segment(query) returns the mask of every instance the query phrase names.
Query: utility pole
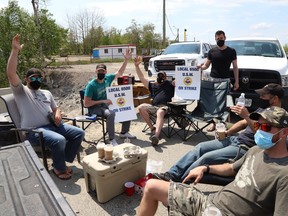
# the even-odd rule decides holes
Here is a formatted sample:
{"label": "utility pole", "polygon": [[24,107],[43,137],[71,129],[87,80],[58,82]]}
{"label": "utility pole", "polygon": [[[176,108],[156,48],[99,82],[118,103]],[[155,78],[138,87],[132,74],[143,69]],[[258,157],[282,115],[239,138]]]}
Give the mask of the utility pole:
{"label": "utility pole", "polygon": [[187,39],[187,29],[184,29],[184,40],[186,43]]}
{"label": "utility pole", "polygon": [[163,0],[163,39],[162,44],[163,48],[165,48],[165,44],[167,43],[165,43],[166,39],[166,11],[165,13],[166,9],[166,4],[165,0]]}

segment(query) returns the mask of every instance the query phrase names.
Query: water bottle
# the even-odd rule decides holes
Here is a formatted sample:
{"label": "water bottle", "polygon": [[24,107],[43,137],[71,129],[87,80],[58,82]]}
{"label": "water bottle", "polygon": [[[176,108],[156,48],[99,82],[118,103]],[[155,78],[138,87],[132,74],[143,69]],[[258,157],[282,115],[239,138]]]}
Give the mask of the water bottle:
{"label": "water bottle", "polygon": [[245,93],[241,93],[240,97],[238,98],[237,105],[244,107],[245,105]]}

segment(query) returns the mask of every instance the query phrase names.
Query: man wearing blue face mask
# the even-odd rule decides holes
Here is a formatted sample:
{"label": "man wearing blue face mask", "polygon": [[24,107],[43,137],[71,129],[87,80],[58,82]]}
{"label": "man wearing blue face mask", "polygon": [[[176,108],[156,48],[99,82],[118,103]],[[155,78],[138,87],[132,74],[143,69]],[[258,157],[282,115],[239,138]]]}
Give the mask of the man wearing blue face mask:
{"label": "man wearing blue face mask", "polygon": [[[114,146],[118,145],[118,144],[115,138],[115,122],[114,124],[115,116],[115,111],[109,110],[108,106],[112,104],[111,100],[107,98],[106,92],[106,88],[112,85],[113,80],[123,75],[129,59],[131,58],[131,49],[126,49],[125,55],[123,54],[124,58],[124,62],[120,68],[116,73],[112,74],[107,74],[107,68],[105,64],[100,64],[96,66],[97,78],[90,81],[87,85],[85,91],[84,102],[84,106],[88,108],[89,114],[95,114],[99,116],[105,115],[103,116],[106,118],[107,130],[109,137],[110,143]],[[130,125],[131,121],[126,121],[122,123],[122,128],[120,136],[122,138],[136,139],[137,138],[129,133]]]}
{"label": "man wearing blue face mask", "polygon": [[[7,74],[16,103],[20,113],[21,123],[21,127],[24,128],[36,129],[43,132],[44,145],[48,147],[51,150],[53,162],[53,171],[57,177],[63,180],[71,179],[72,168],[66,166],[66,161],[72,163],[78,151],[84,136],[84,131],[81,129],[68,124],[63,124],[62,121],[61,112],[54,99],[50,91],[41,89],[42,78],[43,78],[41,70],[34,68],[29,69],[26,74],[25,79],[27,86],[23,85],[16,72],[18,62],[17,61],[19,52],[22,50],[23,45],[20,44],[20,35],[16,35],[12,41],[12,50],[7,65]],[[38,134],[32,133],[27,136],[32,145],[38,144]],[[51,122],[50,116],[53,116],[53,122]]]}
{"label": "man wearing blue face mask", "polygon": [[[192,169],[203,164],[209,164],[207,165],[224,163],[228,161],[228,159],[233,159],[237,155],[240,144],[244,144],[248,147],[251,147],[255,145],[254,138],[254,121],[249,118],[250,113],[248,111],[246,107],[238,105],[231,107],[231,111],[244,118],[232,125],[232,127],[225,131],[226,138],[222,140],[216,139],[199,143],[195,148],[188,152],[181,158],[165,173],[153,173],[153,177],[167,181],[171,180],[177,182],[182,182]],[[271,83],[256,91],[260,96],[262,107],[256,110],[259,111],[270,106],[277,106],[281,107],[281,101],[284,96],[284,89],[278,84]],[[242,157],[246,152],[243,148],[238,156]],[[241,131],[238,135],[234,134]],[[216,136],[217,138],[217,131]]]}
{"label": "man wearing blue face mask", "polygon": [[194,184],[198,183],[206,172],[222,176],[235,176],[235,180],[224,187],[218,192],[207,195],[205,195],[193,185],[189,186],[182,183],[169,182],[153,179],[148,180],[145,186],[144,194],[138,210],[138,216],[144,216],[154,215],[157,209],[159,201],[169,208],[169,215],[202,215],[207,206],[214,206],[220,211],[222,215],[241,215],[282,216],[287,214],[288,208],[287,202],[288,198],[288,186],[287,182],[288,170],[288,153],[286,141],[288,134],[288,114],[283,108],[273,106],[261,111],[252,113],[249,118],[256,120],[254,127],[257,131],[255,135],[255,141],[257,145],[253,147],[240,159],[232,164],[226,164],[206,166],[200,166],[190,171],[189,175],[182,181],[185,182],[190,179],[195,179]]}

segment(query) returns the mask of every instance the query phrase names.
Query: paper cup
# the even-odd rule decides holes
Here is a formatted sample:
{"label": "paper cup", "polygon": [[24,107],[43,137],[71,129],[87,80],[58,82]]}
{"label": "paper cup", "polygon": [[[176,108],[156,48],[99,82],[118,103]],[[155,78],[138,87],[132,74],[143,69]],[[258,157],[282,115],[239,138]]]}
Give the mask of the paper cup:
{"label": "paper cup", "polygon": [[124,184],[125,188],[125,192],[127,196],[132,196],[134,192],[134,183],[132,182],[127,182]]}
{"label": "paper cup", "polygon": [[106,145],[104,144],[106,143],[100,142],[102,143],[98,143],[96,149],[97,147],[98,157],[100,159],[104,159],[105,155],[105,153],[104,149]]}

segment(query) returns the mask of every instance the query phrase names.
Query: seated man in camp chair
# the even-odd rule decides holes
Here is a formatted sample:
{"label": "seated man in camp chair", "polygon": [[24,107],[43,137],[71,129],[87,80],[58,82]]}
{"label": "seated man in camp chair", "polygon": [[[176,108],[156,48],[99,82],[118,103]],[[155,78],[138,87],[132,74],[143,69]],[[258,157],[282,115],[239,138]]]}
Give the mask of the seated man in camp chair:
{"label": "seated man in camp chair", "polygon": [[[225,131],[226,138],[221,141],[217,139],[200,143],[192,150],[185,155],[170,168],[168,172],[162,173],[153,173],[153,177],[159,179],[167,181],[171,180],[177,182],[182,182],[192,169],[198,166],[206,164],[217,164],[224,163],[231,159],[235,158],[238,152],[239,146],[241,144],[251,147],[255,145],[254,139],[254,135],[255,131],[253,125],[254,121],[249,118],[249,113],[247,108],[237,105],[232,107],[231,106],[231,111],[239,115],[243,119],[234,124],[231,128]],[[276,84],[268,84],[261,89],[255,90],[260,96],[261,106],[262,108],[257,109],[257,111],[261,110],[266,107],[271,106],[276,106],[281,107],[281,100],[284,96],[284,89],[280,85]],[[244,155],[247,149],[241,149],[240,153],[240,157]],[[244,129],[246,129],[237,136],[232,135]]]}
{"label": "seated man in camp chair", "polygon": [[[145,186],[144,193],[139,207],[137,211],[137,216],[150,216],[155,215],[159,201],[168,208],[169,215],[221,215],[226,216],[231,215],[236,216],[245,215],[278,216],[287,215],[288,207],[287,203],[288,197],[288,186],[287,182],[288,170],[288,153],[286,141],[288,133],[288,113],[283,109],[279,107],[270,107],[259,112],[252,113],[249,117],[255,121],[255,130],[257,130],[254,138],[257,145],[251,148],[243,157],[232,164],[227,163],[219,165],[201,166],[194,168],[183,181],[184,183],[189,179],[195,179],[194,184],[197,184],[206,173],[215,174],[221,176],[235,176],[235,180],[217,192],[205,195],[193,185],[187,185],[182,183],[168,182],[155,179],[148,180]],[[214,207],[215,210],[207,214],[203,214],[209,206]],[[217,209],[220,214],[215,214]]]}
{"label": "seated man in camp chair", "polygon": [[[109,105],[113,102],[107,97],[106,92],[106,88],[112,85],[113,80],[118,78],[118,77],[122,76],[126,68],[128,61],[131,57],[131,50],[126,48],[126,52],[127,53],[123,54],[124,60],[122,65],[117,72],[113,73],[107,73],[107,68],[105,64],[97,64],[96,69],[97,77],[91,80],[86,86],[84,98],[84,106],[88,108],[89,114],[95,114],[99,116],[104,116],[106,119],[107,130],[109,137],[110,142],[113,146],[117,146],[118,144],[115,138],[115,111],[109,109]],[[122,127],[120,135],[120,138],[125,138],[134,139],[137,137],[129,133],[131,121],[122,122]]]}
{"label": "seated man in camp chair", "polygon": [[[18,55],[24,45],[20,45],[20,35],[16,35],[13,39],[12,44],[12,50],[7,65],[7,74],[14,97],[18,108],[20,112],[21,122],[21,127],[26,128],[35,129],[43,132],[44,145],[48,147],[51,150],[53,162],[53,171],[57,177],[63,180],[71,179],[71,168],[66,166],[66,161],[72,163],[78,151],[84,136],[84,131],[77,127],[67,124],[62,124],[61,111],[57,106],[50,91],[40,89],[43,77],[42,73],[39,69],[33,68],[29,69],[26,74],[25,80],[28,84],[24,86],[16,72]],[[38,133],[29,133],[27,137],[32,145],[38,142]],[[51,121],[49,112],[55,118],[53,122]]]}
{"label": "seated man in camp chair", "polygon": [[[167,79],[166,73],[160,71],[157,76],[157,82],[149,82],[149,80],[145,78],[142,72],[139,67],[139,65],[141,62],[141,58],[142,57],[138,56],[134,58],[134,62],[137,74],[140,80],[143,84],[149,90],[153,100],[151,104],[144,103],[139,106],[139,112],[142,117],[149,127],[152,133],[151,139],[152,145],[158,145],[160,133],[164,123],[164,117],[168,112],[168,108],[167,103],[172,101],[171,100],[174,95],[175,84]],[[154,128],[149,115],[156,115],[156,126]]]}

